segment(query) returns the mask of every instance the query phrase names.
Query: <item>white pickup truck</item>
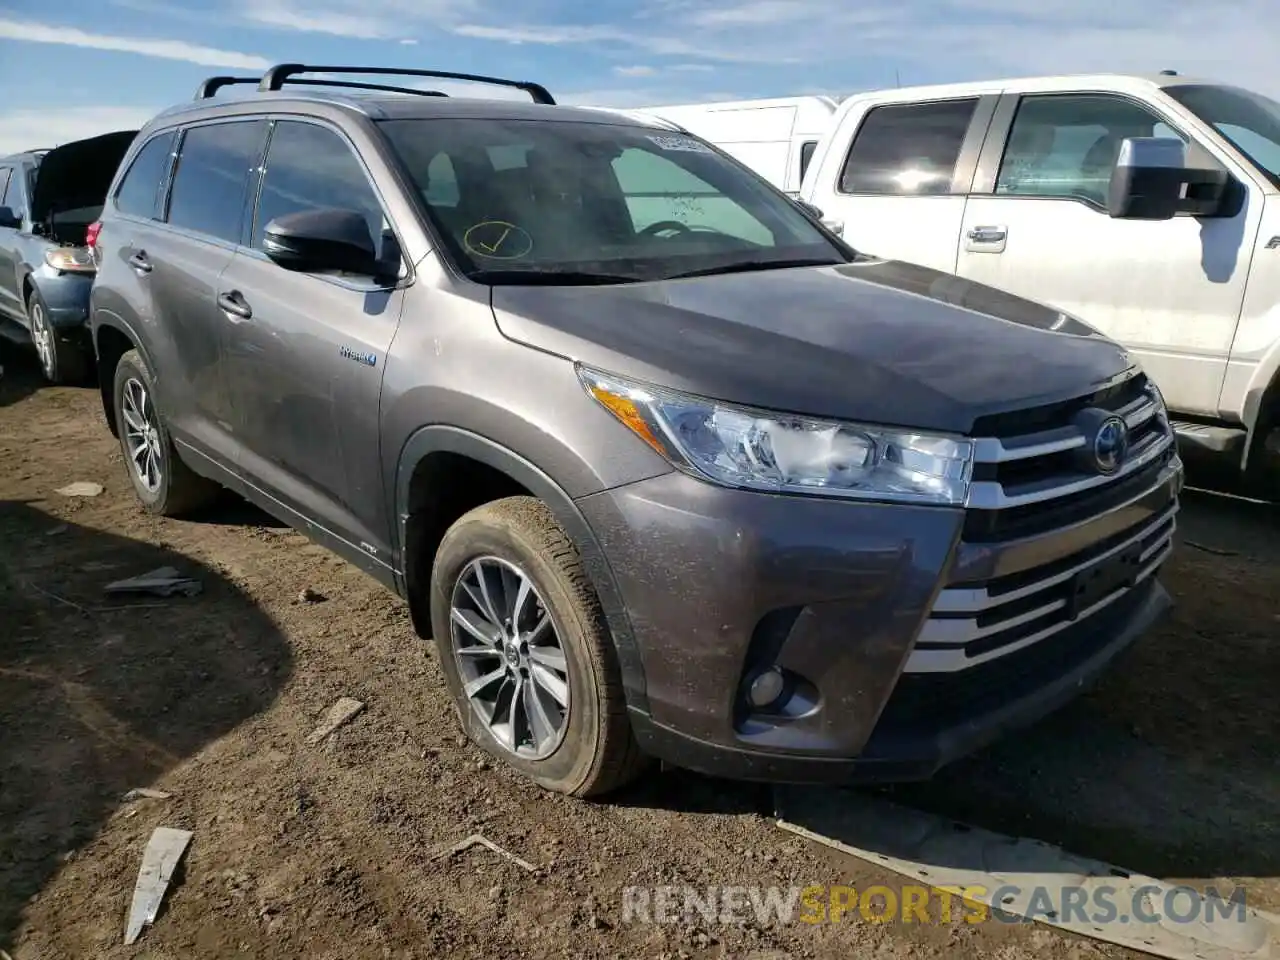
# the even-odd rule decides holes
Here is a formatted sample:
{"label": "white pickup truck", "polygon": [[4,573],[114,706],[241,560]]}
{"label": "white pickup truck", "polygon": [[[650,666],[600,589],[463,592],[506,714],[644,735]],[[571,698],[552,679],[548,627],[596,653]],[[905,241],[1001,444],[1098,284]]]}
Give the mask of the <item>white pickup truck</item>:
{"label": "white pickup truck", "polygon": [[886,90],[854,95],[841,102],[806,171],[799,195],[856,248],[876,255],[913,262],[1027,296],[1084,320],[1128,347],[1161,387],[1184,445],[1226,459],[1256,494],[1280,498],[1274,466],[1280,459],[1280,103],[1242,88],[1185,79],[1168,72],[1154,76],[1053,77]]}

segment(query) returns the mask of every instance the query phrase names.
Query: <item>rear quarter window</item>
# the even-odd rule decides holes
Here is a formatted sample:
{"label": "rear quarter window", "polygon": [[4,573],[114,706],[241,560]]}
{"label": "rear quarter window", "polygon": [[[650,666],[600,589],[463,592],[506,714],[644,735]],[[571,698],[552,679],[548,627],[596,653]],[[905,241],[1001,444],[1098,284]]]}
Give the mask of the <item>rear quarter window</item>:
{"label": "rear quarter window", "polygon": [[115,206],[122,213],[145,218],[157,218],[161,187],[168,174],[176,132],[170,131],[153,136],[135,156],[123,178],[115,196]]}

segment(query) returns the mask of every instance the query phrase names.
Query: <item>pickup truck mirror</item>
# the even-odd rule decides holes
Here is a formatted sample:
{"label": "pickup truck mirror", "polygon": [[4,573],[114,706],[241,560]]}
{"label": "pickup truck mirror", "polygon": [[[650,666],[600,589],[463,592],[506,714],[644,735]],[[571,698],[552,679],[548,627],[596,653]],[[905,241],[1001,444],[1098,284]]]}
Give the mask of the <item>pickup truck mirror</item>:
{"label": "pickup truck mirror", "polygon": [[5,206],[0,206],[0,228],[7,229],[19,229],[22,224],[22,218],[13,210],[9,207]]}
{"label": "pickup truck mirror", "polygon": [[811,217],[816,220],[821,221],[824,215],[822,210],[815,205],[794,197],[794,202]]}
{"label": "pickup truck mirror", "polygon": [[275,218],[266,225],[262,251],[276,264],[288,270],[306,273],[336,271],[367,275],[380,274],[376,252],[366,217],[357,210],[326,208],[296,212]]}
{"label": "pickup truck mirror", "polygon": [[1214,216],[1221,211],[1231,179],[1225,170],[1202,162],[1193,164],[1189,163],[1186,145],[1177,138],[1133,137],[1122,140],[1110,179],[1108,199],[1108,213],[1113,219],[1168,220],[1181,211],[1200,216]]}

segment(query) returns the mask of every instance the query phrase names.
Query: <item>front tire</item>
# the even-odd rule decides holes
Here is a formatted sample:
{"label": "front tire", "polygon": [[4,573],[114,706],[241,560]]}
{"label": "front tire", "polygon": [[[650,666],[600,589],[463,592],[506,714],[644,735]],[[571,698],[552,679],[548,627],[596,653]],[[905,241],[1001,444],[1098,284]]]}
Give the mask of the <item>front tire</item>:
{"label": "front tire", "polygon": [[483,748],[549,790],[578,797],[597,796],[619,788],[642,772],[647,764],[635,742],[627,715],[620,673],[604,616],[576,549],[544,503],[533,497],[512,497],[483,505],[465,514],[444,534],[432,569],[432,631],[447,685],[466,733]]}
{"label": "front tire", "polygon": [[81,385],[87,381],[90,365],[88,350],[80,337],[62,335],[50,322],[48,307],[38,289],[33,288],[28,296],[26,306],[30,335],[40,363],[43,375],[48,382],[55,385]]}
{"label": "front tire", "polygon": [[216,497],[219,487],[211,481],[194,473],[179,457],[166,426],[154,402],[153,378],[137,350],[130,350],[119,359],[113,379],[113,392],[115,416],[124,462],[137,498],[149,513],[167,517],[181,516],[209,503]]}

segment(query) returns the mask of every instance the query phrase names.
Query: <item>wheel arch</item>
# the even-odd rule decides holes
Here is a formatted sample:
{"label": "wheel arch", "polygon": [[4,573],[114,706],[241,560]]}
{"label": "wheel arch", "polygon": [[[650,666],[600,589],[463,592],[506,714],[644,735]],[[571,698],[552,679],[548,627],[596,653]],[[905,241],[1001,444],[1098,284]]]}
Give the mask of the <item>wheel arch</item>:
{"label": "wheel arch", "polygon": [[444,425],[432,425],[418,429],[404,445],[397,464],[394,494],[399,590],[409,601],[416,626],[421,634],[423,620],[429,630],[429,603],[421,594],[429,592],[430,572],[419,569],[424,555],[433,557],[443,530],[421,532],[414,529],[414,503],[424,494],[414,486],[431,473],[432,458],[460,457],[496,472],[524,491],[544,502],[577,548],[608,623],[623,680],[628,706],[647,712],[643,667],[628,615],[610,565],[594,533],[573,500],[556,481],[531,462],[502,445],[471,431]]}
{"label": "wheel arch", "polygon": [[156,369],[147,350],[125,321],[114,315],[103,317],[99,315],[92,324],[92,342],[96,363],[99,391],[104,415],[112,435],[118,437],[118,426],[116,422],[113,391],[116,368],[121,357],[131,350],[137,350],[150,371],[155,375]]}

